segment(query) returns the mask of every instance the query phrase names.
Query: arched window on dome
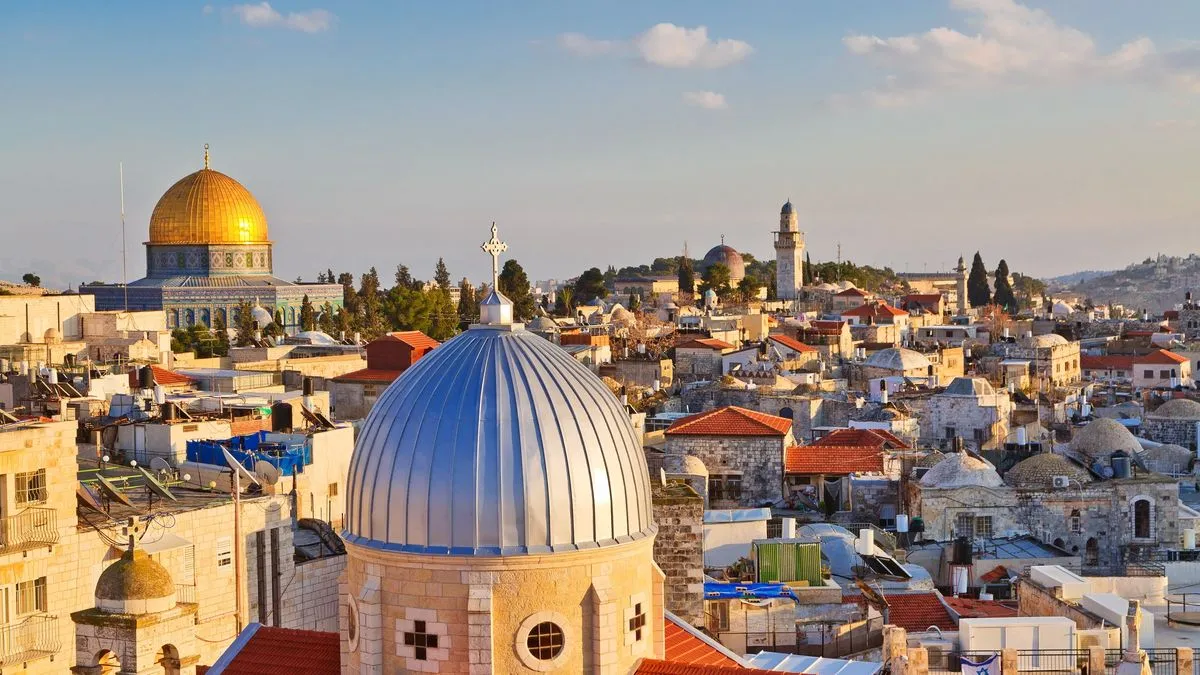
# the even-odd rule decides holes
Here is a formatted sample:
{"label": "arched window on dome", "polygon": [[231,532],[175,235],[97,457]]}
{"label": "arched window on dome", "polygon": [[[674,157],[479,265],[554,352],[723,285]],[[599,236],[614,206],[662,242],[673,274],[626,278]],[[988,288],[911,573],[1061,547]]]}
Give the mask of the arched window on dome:
{"label": "arched window on dome", "polygon": [[225,308],[217,308],[214,312],[214,326],[221,324],[228,328],[227,315]]}
{"label": "arched window on dome", "polygon": [[211,328],[212,324],[211,323],[210,310],[206,308],[199,310],[198,320],[201,325]]}
{"label": "arched window on dome", "polygon": [[173,329],[179,327],[179,315],[178,310],[169,310],[167,314],[167,319],[168,327]]}
{"label": "arched window on dome", "polygon": [[286,326],[296,326],[296,309],[293,307],[289,307],[287,310]]}

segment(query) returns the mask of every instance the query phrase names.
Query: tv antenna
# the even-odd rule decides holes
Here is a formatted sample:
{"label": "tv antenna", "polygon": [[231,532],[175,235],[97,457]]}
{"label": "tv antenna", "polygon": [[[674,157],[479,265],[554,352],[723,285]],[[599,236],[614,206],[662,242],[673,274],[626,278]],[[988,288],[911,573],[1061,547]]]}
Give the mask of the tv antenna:
{"label": "tv antenna", "polygon": [[122,284],[124,295],[124,309],[127,313],[129,309],[128,302],[127,268],[126,247],[126,233],[124,191],[123,170],[123,162],[119,162],[120,204],[120,215],[122,239],[121,243],[122,261]]}

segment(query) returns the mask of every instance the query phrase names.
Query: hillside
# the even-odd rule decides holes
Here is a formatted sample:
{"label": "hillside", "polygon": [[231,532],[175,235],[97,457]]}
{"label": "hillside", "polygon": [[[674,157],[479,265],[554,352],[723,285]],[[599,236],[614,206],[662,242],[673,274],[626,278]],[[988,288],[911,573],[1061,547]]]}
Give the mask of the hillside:
{"label": "hillside", "polygon": [[1200,256],[1192,254],[1186,257],[1169,256],[1163,255],[1132,264],[1123,269],[1107,272],[1082,272],[1048,280],[1050,293],[1074,293],[1097,304],[1119,303],[1129,309],[1145,309],[1152,312],[1159,312],[1169,309],[1182,302],[1185,292],[1200,288]]}

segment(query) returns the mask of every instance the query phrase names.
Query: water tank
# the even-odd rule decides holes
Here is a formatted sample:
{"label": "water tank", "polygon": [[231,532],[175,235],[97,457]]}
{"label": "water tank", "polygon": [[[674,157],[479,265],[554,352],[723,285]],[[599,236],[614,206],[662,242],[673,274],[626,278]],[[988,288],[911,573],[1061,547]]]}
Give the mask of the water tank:
{"label": "water tank", "polygon": [[1126,452],[1118,450],[1112,454],[1110,459],[1112,467],[1113,477],[1117,479],[1121,479],[1130,478],[1132,473],[1131,462],[1131,458]]}
{"label": "water tank", "polygon": [[895,521],[895,525],[897,533],[907,533],[909,530],[909,519],[907,514],[897,514]]}
{"label": "water tank", "polygon": [[308,376],[304,376],[302,383],[302,396],[312,396],[314,393],[314,385],[312,377]]}
{"label": "water tank", "polygon": [[959,537],[954,541],[951,562],[952,565],[969,565],[973,564],[973,553],[971,541],[965,537]]}
{"label": "water tank", "polygon": [[1196,529],[1185,529],[1183,532],[1183,548],[1186,550],[1194,550],[1196,547]]}
{"label": "water tank", "polygon": [[154,377],[152,369],[148,366],[145,366],[139,369],[139,389],[144,390],[154,389]]}

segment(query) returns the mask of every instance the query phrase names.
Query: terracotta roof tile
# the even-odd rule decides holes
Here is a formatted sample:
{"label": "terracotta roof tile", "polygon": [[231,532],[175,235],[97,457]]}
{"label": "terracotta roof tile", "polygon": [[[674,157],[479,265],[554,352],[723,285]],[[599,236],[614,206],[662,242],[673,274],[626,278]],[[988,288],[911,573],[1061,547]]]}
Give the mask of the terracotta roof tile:
{"label": "terracotta roof tile", "polygon": [[957,625],[940,598],[934,593],[910,593],[906,594],[884,594],[889,606],[889,622],[913,632],[924,632],[929,626],[936,626],[944,631],[957,631]]}
{"label": "terracotta roof tile", "polygon": [[395,370],[365,368],[340,375],[332,379],[337,382],[347,382],[380,383],[385,384],[390,383],[399,377],[403,371]]}
{"label": "terracotta roof tile", "polygon": [[1080,355],[1080,366],[1082,370],[1132,370],[1134,357],[1126,355],[1104,355],[1094,356]]}
{"label": "terracotta roof tile", "polygon": [[[154,379],[155,383],[164,387],[185,386],[191,386],[194,382],[193,378],[187,376],[151,363],[150,367],[154,375]],[[134,367],[129,374],[130,387],[138,388],[138,368]]]}
{"label": "terracotta roof tile", "polygon": [[1017,608],[992,600],[988,601],[970,598],[946,597],[944,602],[962,618],[1001,618],[1018,616]]}
{"label": "terracotta roof tile", "polygon": [[637,665],[636,675],[774,675],[772,671],[734,666],[683,664],[653,659],[644,659]]}
{"label": "terracotta roof tile", "polygon": [[699,665],[741,667],[739,663],[724,653],[693,634],[670,618],[666,616],[664,624],[665,660],[674,663]]}
{"label": "terracotta roof tile", "polygon": [[301,630],[260,626],[240,648],[222,671],[224,675],[336,675],[341,672],[340,663],[340,643],[338,633]]}
{"label": "terracotta roof tile", "polygon": [[906,311],[893,307],[882,302],[865,304],[855,308],[847,310],[841,312],[841,316],[871,317],[878,316],[886,316],[890,317],[903,316],[907,315]]}
{"label": "terracotta roof tile", "polygon": [[714,338],[695,338],[676,345],[676,349],[683,348],[689,348],[693,349],[700,348],[704,348],[718,350],[733,349],[734,345],[725,342]]}
{"label": "terracotta roof tile", "polygon": [[879,449],[907,449],[909,446],[889,431],[881,429],[865,429],[848,428],[836,430],[814,441],[809,445],[820,446],[850,446],[869,447]]}
{"label": "terracotta roof tile", "polygon": [[789,474],[811,475],[816,474],[845,475],[853,473],[878,473],[883,471],[882,453],[877,449],[854,446],[847,447],[839,446],[792,446],[785,451],[785,472]]}
{"label": "terracotta roof tile", "polygon": [[1143,356],[1134,357],[1133,364],[1155,364],[1170,365],[1188,363],[1188,359],[1177,354],[1164,350],[1160,349]]}
{"label": "terracotta roof tile", "polygon": [[844,297],[866,297],[870,295],[868,293],[857,288],[850,288],[834,294],[837,296]]}
{"label": "terracotta roof tile", "polygon": [[798,353],[811,352],[817,352],[816,348],[805,344],[794,338],[784,335],[772,335],[768,338]]}
{"label": "terracotta roof tile", "polygon": [[401,342],[415,349],[424,348],[431,348],[439,346],[441,343],[426,335],[420,331],[397,331],[385,334],[378,340],[392,340]]}
{"label": "terracotta roof tile", "polygon": [[677,419],[666,431],[666,435],[755,436],[784,436],[792,429],[792,420],[733,406],[727,406],[721,408]]}
{"label": "terracotta roof tile", "polygon": [[980,579],[985,582],[992,583],[1011,577],[1005,566],[997,565],[989,571],[981,575]]}

